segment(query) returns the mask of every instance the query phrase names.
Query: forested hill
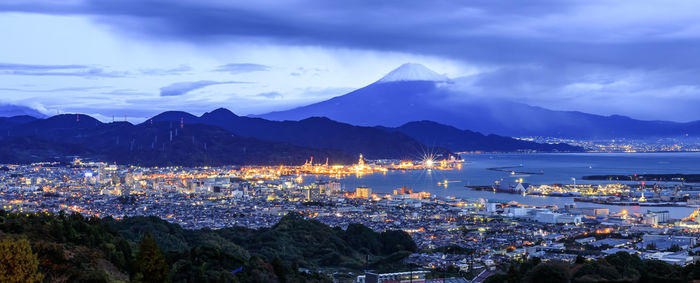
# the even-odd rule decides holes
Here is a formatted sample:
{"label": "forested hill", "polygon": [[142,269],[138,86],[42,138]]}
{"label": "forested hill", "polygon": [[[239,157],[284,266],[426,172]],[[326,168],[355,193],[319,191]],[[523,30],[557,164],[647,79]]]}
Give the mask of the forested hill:
{"label": "forested hill", "polygon": [[[400,231],[375,232],[359,224],[350,225],[347,229],[333,228],[314,220],[307,220],[299,213],[290,213],[271,228],[255,230],[238,227],[215,230],[207,229],[189,230],[155,217],[135,217],[122,220],[87,218],[77,214],[15,213],[0,211],[0,256],[6,264],[0,267],[19,266],[22,272],[13,274],[25,278],[42,278],[43,282],[65,281],[70,282],[260,282],[331,282],[327,276],[314,272],[299,272],[300,267],[312,270],[339,270],[359,272],[363,268],[366,254],[370,257],[369,267],[378,270],[393,270],[402,267],[403,258],[416,251],[416,245],[407,233]],[[0,278],[5,283],[9,278]]]}

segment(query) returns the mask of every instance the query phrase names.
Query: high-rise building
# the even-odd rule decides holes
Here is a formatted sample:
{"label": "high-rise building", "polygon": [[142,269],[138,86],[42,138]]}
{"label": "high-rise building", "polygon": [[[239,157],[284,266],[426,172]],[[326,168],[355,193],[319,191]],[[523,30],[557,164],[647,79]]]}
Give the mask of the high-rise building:
{"label": "high-rise building", "polygon": [[366,198],[364,199],[370,198],[372,193],[372,189],[368,187],[357,187],[355,191],[355,197],[360,198]]}

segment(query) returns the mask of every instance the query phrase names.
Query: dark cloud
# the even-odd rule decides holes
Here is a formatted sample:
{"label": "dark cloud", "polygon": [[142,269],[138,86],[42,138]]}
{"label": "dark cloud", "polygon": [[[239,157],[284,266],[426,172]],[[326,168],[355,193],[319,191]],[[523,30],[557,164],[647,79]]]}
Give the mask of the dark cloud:
{"label": "dark cloud", "polygon": [[[587,99],[593,101],[605,97],[622,102],[681,97],[700,97],[700,66],[700,19],[695,11],[700,10],[700,2],[669,0],[667,4],[656,1],[536,0],[527,2],[480,0],[469,1],[451,0],[388,0],[324,1],[303,0],[286,2],[263,0],[251,2],[242,1],[156,0],[87,0],[64,5],[60,2],[20,3],[0,4],[0,10],[61,15],[85,15],[115,30],[156,41],[175,40],[204,45],[225,41],[282,45],[397,52],[438,56],[457,60],[477,67],[481,73],[456,84],[481,95],[501,96],[527,102],[561,99]],[[28,68],[0,69],[0,74],[10,72],[54,75],[84,69],[79,66],[65,65],[54,69]],[[216,71],[235,73],[268,70],[267,66],[249,63],[221,65]],[[305,75],[307,70],[290,70],[290,76]]]}
{"label": "dark cloud", "polygon": [[277,92],[266,92],[264,93],[260,93],[255,96],[271,99],[274,99],[283,98],[283,95]]}
{"label": "dark cloud", "polygon": [[698,4],[670,5],[658,13],[647,13],[655,7],[652,1],[624,4],[594,1],[566,1],[544,0],[528,1],[527,5],[505,1],[431,1],[413,0],[391,1],[316,1],[306,0],[283,3],[276,1],[234,2],[177,0],[130,0],[108,1],[88,0],[75,4],[0,4],[0,10],[58,14],[86,14],[125,32],[151,35],[157,39],[170,38],[199,43],[230,39],[273,42],[282,44],[337,47],[408,52],[446,56],[471,62],[509,64],[515,63],[562,64],[585,62],[639,66],[693,65],[700,59],[697,52],[700,40],[688,27],[699,24],[689,16],[673,18],[673,13],[681,14]]}
{"label": "dark cloud", "polygon": [[270,67],[265,65],[250,63],[232,63],[230,64],[222,65],[216,68],[214,71],[221,72],[227,72],[233,74],[245,73],[252,72],[262,71],[266,71],[270,69]]}
{"label": "dark cloud", "polygon": [[230,84],[239,83],[241,82],[227,81],[220,82],[216,81],[202,80],[201,81],[187,82],[182,82],[174,83],[170,85],[160,88],[160,96],[177,96],[186,94],[192,91],[213,85]]}

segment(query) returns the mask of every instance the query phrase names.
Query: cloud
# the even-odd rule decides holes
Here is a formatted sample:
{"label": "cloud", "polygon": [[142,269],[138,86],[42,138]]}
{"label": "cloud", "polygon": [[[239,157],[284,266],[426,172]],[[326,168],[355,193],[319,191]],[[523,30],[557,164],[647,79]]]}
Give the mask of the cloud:
{"label": "cloud", "polygon": [[186,94],[192,91],[204,88],[208,86],[214,85],[229,84],[241,83],[242,82],[229,81],[217,82],[219,81],[200,80],[202,81],[186,82],[182,82],[174,83],[170,85],[160,88],[160,96],[178,96]]}
{"label": "cloud", "polygon": [[150,68],[140,69],[139,72],[144,75],[154,75],[158,76],[171,75],[180,75],[187,72],[192,70],[192,68],[188,65],[182,64],[177,67],[168,69],[156,68]]}
{"label": "cloud", "polygon": [[308,74],[312,74],[314,76],[320,76],[321,73],[325,73],[329,72],[329,70],[325,68],[309,68],[299,67],[294,71],[289,74],[292,76],[300,76]]}
{"label": "cloud", "polygon": [[[92,16],[100,22],[129,33],[136,33],[160,39],[167,38],[200,44],[229,40],[308,46],[319,46],[405,52],[444,56],[481,63],[512,63],[593,61],[635,65],[652,64],[658,65],[691,64],[687,57],[698,58],[695,51],[700,47],[700,19],[693,13],[700,8],[700,2],[673,0],[661,6],[657,1],[643,0],[633,2],[536,0],[528,2],[528,7],[505,1],[430,1],[414,0],[392,1],[324,1],[304,0],[283,2],[275,1],[238,2],[173,0],[133,0],[111,1],[88,0],[66,4],[55,2],[0,4],[0,10],[65,15],[79,14]],[[660,51],[668,56],[656,56]]]}
{"label": "cloud", "polygon": [[4,63],[0,63],[0,70],[5,71],[49,71],[67,69],[81,69],[88,68],[88,66],[82,65],[38,65],[26,64]]}
{"label": "cloud", "polygon": [[104,67],[88,65],[50,65],[30,64],[0,63],[0,75],[13,75],[36,76],[72,76],[89,78],[94,77],[116,78],[127,77],[135,74],[156,76],[175,75],[180,75],[192,70],[190,66],[183,64],[173,68],[143,68],[133,72],[108,70]]}
{"label": "cloud", "polygon": [[229,64],[223,65],[217,67],[214,71],[221,72],[226,72],[234,74],[263,71],[268,71],[271,67],[265,65],[250,63],[233,63]]}
{"label": "cloud", "polygon": [[38,109],[27,106],[14,104],[4,103],[0,103],[0,117],[9,117],[21,115],[27,115],[41,118],[45,117],[45,114],[41,113]]}
{"label": "cloud", "polygon": [[0,75],[12,75],[35,76],[72,76],[89,78],[98,77],[106,77],[111,78],[124,77],[129,74],[126,72],[119,72],[107,70],[101,67],[84,65],[48,65],[26,64],[0,63]]}
{"label": "cloud", "polygon": [[261,97],[270,99],[274,99],[283,98],[283,95],[277,92],[264,92],[266,93],[262,93],[256,94],[257,97]]}
{"label": "cloud", "polygon": [[49,89],[32,89],[10,88],[0,88],[0,91],[9,91],[30,92],[46,93],[61,92],[82,92],[95,90],[108,88],[110,87],[104,86],[90,86],[86,87],[69,87]]}
{"label": "cloud", "polygon": [[[84,0],[80,1],[44,1],[36,3],[13,1],[0,3],[0,11],[62,15],[90,19],[111,30],[147,43],[180,42],[198,46],[219,46],[223,43],[284,47],[288,46],[320,48],[337,57],[340,62],[354,60],[345,50],[377,51],[381,54],[395,53],[451,59],[478,70],[476,75],[456,80],[454,87],[462,88],[472,95],[508,98],[517,101],[555,108],[569,107],[587,111],[598,109],[593,102],[604,100],[623,112],[639,111],[632,104],[646,103],[652,108],[665,99],[669,105],[681,104],[700,107],[700,81],[697,76],[700,71],[700,19],[697,15],[700,5],[697,1],[670,0],[663,3],[650,0],[627,1],[583,0],[532,0],[525,6],[513,1],[460,1],[386,0],[329,1],[311,0],[279,1],[111,0]],[[102,75],[100,67],[73,65],[0,66],[0,74],[65,75],[89,76],[93,67],[92,77]],[[251,63],[233,63],[220,66],[214,71],[236,74],[271,70],[269,66]],[[195,84],[176,86],[170,95],[179,95],[200,87]],[[314,75],[303,69],[284,70],[285,77]],[[638,115],[668,115],[671,120],[679,111],[666,112],[645,110]],[[304,93],[304,97],[322,98],[322,94]],[[324,61],[323,55],[301,59]],[[292,100],[295,93],[286,91],[285,100]]]}
{"label": "cloud", "polygon": [[557,69],[552,69],[534,65],[503,68],[499,68],[470,76],[453,79],[453,84],[445,86],[458,94],[448,97],[449,101],[466,101],[491,98],[504,99],[557,110],[573,110],[605,115],[619,114],[641,119],[689,121],[698,119],[697,112],[690,109],[700,107],[700,85],[696,76],[700,68],[668,69],[649,70],[641,68],[630,68],[593,65],[589,64]]}

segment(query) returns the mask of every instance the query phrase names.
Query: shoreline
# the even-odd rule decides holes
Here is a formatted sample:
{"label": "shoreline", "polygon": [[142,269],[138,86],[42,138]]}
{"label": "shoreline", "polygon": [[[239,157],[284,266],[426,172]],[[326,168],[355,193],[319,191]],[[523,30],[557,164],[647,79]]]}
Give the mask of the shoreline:
{"label": "shoreline", "polygon": [[547,197],[568,198],[573,198],[574,202],[590,203],[602,205],[625,206],[655,207],[679,207],[694,208],[686,204],[675,202],[648,202],[626,201],[608,201],[584,198],[577,196],[553,194],[524,194],[512,191],[495,189],[489,186],[465,186],[464,187],[472,190],[481,191],[504,193],[529,196]]}

